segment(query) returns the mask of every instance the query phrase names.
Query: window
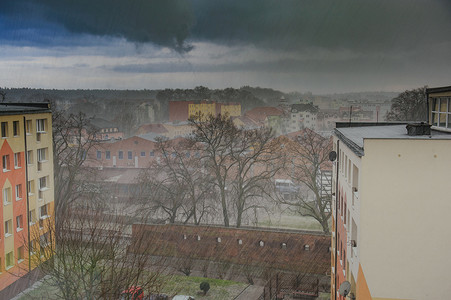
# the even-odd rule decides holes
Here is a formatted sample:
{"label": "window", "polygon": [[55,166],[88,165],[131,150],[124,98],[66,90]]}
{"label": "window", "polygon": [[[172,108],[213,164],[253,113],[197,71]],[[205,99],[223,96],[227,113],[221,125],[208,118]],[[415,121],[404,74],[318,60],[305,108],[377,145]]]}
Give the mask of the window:
{"label": "window", "polygon": [[286,249],[287,247],[287,243],[283,242],[282,244],[281,242],[281,247],[282,249]]}
{"label": "window", "polygon": [[8,123],[6,122],[1,122],[1,134],[2,138],[7,138],[8,136]]}
{"label": "window", "polygon": [[22,199],[22,184],[19,184],[15,186],[16,200],[17,201]]}
{"label": "window", "polygon": [[132,152],[133,151],[128,151],[128,159],[131,160],[133,155]]}
{"label": "window", "polygon": [[37,149],[37,156],[38,162],[43,162],[47,160],[47,148],[40,148],[42,149]]}
{"label": "window", "polygon": [[10,169],[10,159],[9,155],[4,155],[3,154],[2,159],[3,172],[9,171]]}
{"label": "window", "polygon": [[12,235],[12,221],[11,219],[6,221],[5,222],[5,236],[7,237]]}
{"label": "window", "polygon": [[47,207],[48,205],[47,204],[42,206],[39,209],[40,215],[40,219],[44,219],[48,217],[48,207]]}
{"label": "window", "polygon": [[43,190],[47,188],[48,188],[47,183],[47,176],[39,178],[39,190]]}
{"label": "window", "polygon": [[309,251],[310,249],[310,247],[307,243],[305,246],[304,244],[304,249],[305,251]]}
{"label": "window", "polygon": [[34,194],[34,180],[30,180],[32,181],[28,181],[27,185],[29,186],[27,186],[28,190],[28,195],[30,195],[30,196]]}
{"label": "window", "polygon": [[36,223],[36,214],[35,209],[33,209],[29,211],[29,224],[32,225]]}
{"label": "window", "polygon": [[97,150],[96,154],[97,158],[97,159],[101,159],[101,151]]}
{"label": "window", "polygon": [[141,153],[142,158],[143,157],[145,156],[145,152],[143,150]]}
{"label": "window", "polygon": [[149,154],[149,156],[153,157],[154,155],[154,151],[150,151]]}
{"label": "window", "polygon": [[118,153],[118,157],[119,159],[123,159],[123,151],[119,151]]}
{"label": "window", "polygon": [[266,244],[262,241],[259,241],[259,246],[262,247]]}
{"label": "window", "polygon": [[23,167],[22,166],[22,165],[20,153],[14,153],[14,163],[15,169]]}
{"label": "window", "polygon": [[32,120],[26,120],[26,131],[27,135],[31,135],[32,129]]}
{"label": "window", "polygon": [[243,243],[241,239],[238,239],[237,241],[238,245],[242,245],[242,243]]}
{"label": "window", "polygon": [[201,239],[201,238],[198,234],[197,239],[199,242]]}
{"label": "window", "polygon": [[13,267],[14,263],[13,257],[13,253],[12,251],[6,254],[6,269],[8,269],[12,267]]}
{"label": "window", "polygon": [[44,133],[46,130],[46,119],[37,119],[36,122],[36,131],[39,133]]}
{"label": "window", "polygon": [[23,217],[24,216],[20,215],[16,217],[16,231],[18,232],[22,230],[23,230]]}
{"label": "window", "polygon": [[19,263],[23,261],[24,259],[24,246],[22,246],[18,248],[17,251],[17,259]]}
{"label": "window", "polygon": [[27,150],[27,163],[31,165],[32,163],[33,165],[33,150],[29,150],[28,152]]}
{"label": "window", "polygon": [[20,133],[19,128],[19,121],[13,121],[13,136],[19,136]]}
{"label": "window", "polygon": [[111,156],[110,151],[106,151],[105,154],[106,159],[110,160],[108,159],[110,159],[110,154]]}
{"label": "window", "polygon": [[29,247],[31,254],[34,254],[36,251],[36,242],[35,240],[31,240],[29,246]]}
{"label": "window", "polygon": [[4,188],[3,191],[3,199],[4,205],[10,204],[11,202],[11,195],[10,188]]}
{"label": "window", "polygon": [[49,246],[50,240],[49,232],[47,232],[41,236],[40,237],[40,242],[41,252],[43,252],[45,247]]}
{"label": "window", "polygon": [[222,243],[220,242],[222,241],[220,237],[217,237],[216,240],[218,243]]}
{"label": "window", "polygon": [[431,125],[443,128],[451,129],[451,98],[447,98],[442,97],[438,98],[432,98],[432,112]]}

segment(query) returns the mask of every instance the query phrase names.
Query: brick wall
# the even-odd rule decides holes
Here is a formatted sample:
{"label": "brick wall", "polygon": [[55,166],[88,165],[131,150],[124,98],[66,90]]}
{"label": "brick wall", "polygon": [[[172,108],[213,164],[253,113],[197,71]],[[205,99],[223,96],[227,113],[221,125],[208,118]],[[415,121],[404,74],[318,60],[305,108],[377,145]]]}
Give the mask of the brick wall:
{"label": "brick wall", "polygon": [[[330,236],[319,233],[280,232],[267,230],[241,229],[210,226],[175,225],[152,225],[134,224],[132,230],[132,241],[131,252],[138,252],[145,251],[153,255],[163,256],[184,257],[217,261],[223,261],[243,265],[257,265],[263,267],[270,267],[289,271],[323,275],[327,274],[330,270]],[[139,241],[143,241],[143,247],[136,246]]]}

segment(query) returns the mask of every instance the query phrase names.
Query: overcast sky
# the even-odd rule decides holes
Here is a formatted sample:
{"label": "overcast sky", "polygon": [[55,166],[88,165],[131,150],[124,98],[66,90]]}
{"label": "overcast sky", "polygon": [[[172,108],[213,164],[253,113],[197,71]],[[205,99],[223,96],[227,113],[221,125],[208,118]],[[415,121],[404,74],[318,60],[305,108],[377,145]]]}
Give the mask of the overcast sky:
{"label": "overcast sky", "polygon": [[451,0],[222,0],[21,0],[0,0],[0,87],[127,89],[189,88],[202,85],[212,88],[239,87],[246,85],[275,88],[288,92],[293,91],[321,93],[356,91],[400,91],[427,85],[431,87],[451,85]]}

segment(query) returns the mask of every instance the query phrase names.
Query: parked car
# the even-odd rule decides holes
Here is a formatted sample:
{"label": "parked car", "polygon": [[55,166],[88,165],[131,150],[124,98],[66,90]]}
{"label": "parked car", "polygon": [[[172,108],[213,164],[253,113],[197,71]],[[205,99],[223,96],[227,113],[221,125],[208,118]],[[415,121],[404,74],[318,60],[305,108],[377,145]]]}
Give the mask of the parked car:
{"label": "parked car", "polygon": [[173,297],[172,300],[194,300],[196,299],[192,296],[181,295],[177,295]]}

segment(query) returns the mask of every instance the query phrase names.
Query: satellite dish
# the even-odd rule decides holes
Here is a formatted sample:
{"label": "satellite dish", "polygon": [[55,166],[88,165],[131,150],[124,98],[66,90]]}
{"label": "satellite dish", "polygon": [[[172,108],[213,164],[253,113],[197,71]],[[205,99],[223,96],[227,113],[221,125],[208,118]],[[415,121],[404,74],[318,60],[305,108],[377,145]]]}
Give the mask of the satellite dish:
{"label": "satellite dish", "polygon": [[351,287],[351,285],[349,281],[345,281],[340,285],[339,290],[339,294],[345,297],[349,294]]}
{"label": "satellite dish", "polygon": [[337,153],[335,151],[331,151],[329,154],[329,160],[331,161],[335,161],[337,157]]}

